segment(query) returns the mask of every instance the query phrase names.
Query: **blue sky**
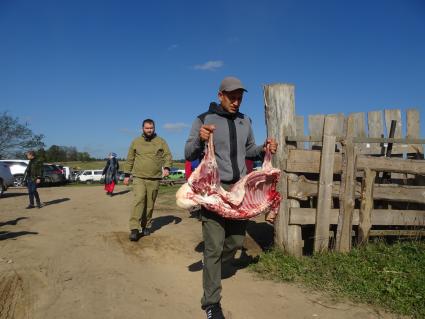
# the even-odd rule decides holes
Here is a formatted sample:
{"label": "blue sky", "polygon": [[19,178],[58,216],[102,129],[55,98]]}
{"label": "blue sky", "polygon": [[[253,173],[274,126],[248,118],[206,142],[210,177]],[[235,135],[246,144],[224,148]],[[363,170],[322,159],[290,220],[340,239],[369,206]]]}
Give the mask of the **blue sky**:
{"label": "blue sky", "polygon": [[79,151],[87,151],[93,156],[102,157],[112,150],[124,157],[132,139],[139,135],[142,119],[151,118],[157,122],[157,133],[167,140],[176,159],[182,158],[184,145],[193,119],[208,108],[210,102],[215,100],[221,78],[230,75],[239,77],[249,91],[244,98],[241,110],[252,118],[257,144],[262,143],[266,133],[264,116],[263,85],[277,82],[294,84],[297,115],[362,112],[392,108],[419,108],[421,115],[421,137],[425,135],[425,0],[374,0],[342,1],[338,0],[308,1],[299,0],[265,1],[65,1],[0,0],[0,111],[6,111],[29,124],[34,133],[44,134],[47,147],[53,145],[76,146]]}

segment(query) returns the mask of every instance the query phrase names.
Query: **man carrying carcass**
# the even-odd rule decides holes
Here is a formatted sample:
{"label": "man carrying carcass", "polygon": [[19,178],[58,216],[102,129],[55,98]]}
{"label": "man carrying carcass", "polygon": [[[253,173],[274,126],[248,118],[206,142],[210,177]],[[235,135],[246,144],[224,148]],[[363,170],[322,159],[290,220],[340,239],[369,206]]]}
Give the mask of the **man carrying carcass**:
{"label": "man carrying carcass", "polygon": [[[214,144],[215,152],[221,184],[224,189],[229,190],[233,184],[247,174],[245,158],[256,159],[261,158],[264,154],[267,145],[272,153],[276,153],[277,143],[273,138],[268,138],[263,145],[257,146],[254,139],[250,118],[239,112],[244,92],[247,92],[240,80],[234,77],[227,77],[221,82],[218,93],[219,104],[212,102],[208,111],[198,116],[193,122],[190,134],[185,146],[185,159],[191,161],[201,158],[204,147],[212,132],[214,132]],[[221,282],[222,264],[233,260],[236,251],[242,247],[246,231],[247,221],[226,219],[215,213],[202,208],[202,228],[204,244],[203,261],[203,288],[204,292],[201,301],[202,308],[206,311],[207,319],[224,318],[220,303],[221,297]]]}

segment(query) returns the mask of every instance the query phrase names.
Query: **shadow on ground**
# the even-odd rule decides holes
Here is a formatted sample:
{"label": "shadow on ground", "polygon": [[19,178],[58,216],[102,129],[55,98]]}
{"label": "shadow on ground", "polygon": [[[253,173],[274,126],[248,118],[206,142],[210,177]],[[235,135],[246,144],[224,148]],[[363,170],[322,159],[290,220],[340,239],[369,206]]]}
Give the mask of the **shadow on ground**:
{"label": "shadow on ground", "polygon": [[18,218],[4,222],[0,222],[0,227],[7,225],[17,225],[17,224],[20,220],[24,220],[29,218],[27,217],[18,217]]}
{"label": "shadow on ground", "polygon": [[177,224],[181,222],[183,220],[179,217],[171,215],[166,215],[168,216],[163,216],[157,217],[152,219],[152,225],[150,229],[152,233],[159,230],[160,229],[165,226],[172,223]]}
{"label": "shadow on ground", "polygon": [[28,193],[11,193],[7,192],[5,193],[0,197],[3,198],[15,197],[22,196],[28,196]]}
{"label": "shadow on ground", "polygon": [[124,190],[119,192],[113,193],[113,196],[122,195],[126,194],[127,193],[131,191],[129,190]]}
{"label": "shadow on ground", "polygon": [[[254,257],[247,255],[245,247],[241,252],[240,256],[222,264],[221,277],[222,279],[226,279],[231,277],[236,274],[238,270],[248,267],[250,264],[258,262],[258,257]],[[195,272],[203,270],[203,264],[202,259],[193,263],[188,266],[188,270],[191,272]],[[202,244],[203,247],[203,241],[198,246]]]}
{"label": "shadow on ground", "polygon": [[39,232],[34,232],[22,231],[16,232],[0,231],[0,241],[9,239],[13,239],[19,237],[27,235],[37,235],[38,233]]}
{"label": "shadow on ground", "polygon": [[270,224],[266,222],[262,222],[248,221],[247,232],[252,239],[260,246],[263,251],[268,249],[273,246],[274,238],[274,227]]}
{"label": "shadow on ground", "polygon": [[199,243],[195,246],[194,250],[199,253],[202,253],[204,250],[204,241],[203,241]]}
{"label": "shadow on ground", "polygon": [[69,199],[71,198],[60,198],[62,199],[57,199],[50,201],[44,202],[44,206],[47,206],[61,203],[67,201],[71,200]]}

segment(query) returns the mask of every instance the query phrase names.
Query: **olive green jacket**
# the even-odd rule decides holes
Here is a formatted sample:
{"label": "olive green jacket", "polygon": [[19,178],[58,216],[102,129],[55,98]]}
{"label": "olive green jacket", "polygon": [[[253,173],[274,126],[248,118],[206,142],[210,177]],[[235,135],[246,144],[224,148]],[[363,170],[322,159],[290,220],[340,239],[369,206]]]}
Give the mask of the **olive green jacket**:
{"label": "olive green jacket", "polygon": [[37,178],[42,179],[43,177],[43,161],[37,158],[33,158],[35,159],[30,160],[24,174],[24,180],[30,180],[35,181]]}
{"label": "olive green jacket", "polygon": [[158,136],[157,136],[147,141],[142,135],[132,141],[128,152],[125,170],[126,175],[131,174],[136,177],[145,178],[155,178],[162,179],[162,168],[170,168],[172,164],[172,156],[168,146],[165,140]]}

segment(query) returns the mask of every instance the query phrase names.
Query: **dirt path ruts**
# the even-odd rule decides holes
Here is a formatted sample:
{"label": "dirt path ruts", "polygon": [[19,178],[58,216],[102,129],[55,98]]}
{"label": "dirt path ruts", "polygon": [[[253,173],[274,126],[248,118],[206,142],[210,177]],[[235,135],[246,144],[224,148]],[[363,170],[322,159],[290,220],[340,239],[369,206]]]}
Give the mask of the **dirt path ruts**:
{"label": "dirt path ruts", "polygon": [[[112,198],[105,196],[101,187],[61,187],[40,189],[42,200],[49,204],[41,209],[26,210],[27,197],[24,189],[10,189],[4,198],[0,198],[0,319],[24,318],[51,319],[156,318],[205,318],[200,306],[201,288],[202,242],[200,223],[186,212],[174,207],[171,199],[173,194],[159,196],[155,217],[153,234],[135,243],[128,241],[127,223],[132,195],[123,185],[116,188],[120,194]],[[335,302],[323,296],[292,285],[260,280],[244,268],[223,280],[223,307],[227,318],[237,319],[262,318],[357,318],[397,318],[363,305]],[[266,225],[260,221],[250,224],[251,239],[247,240],[248,254],[254,255],[260,251],[261,240],[265,240]]]}

